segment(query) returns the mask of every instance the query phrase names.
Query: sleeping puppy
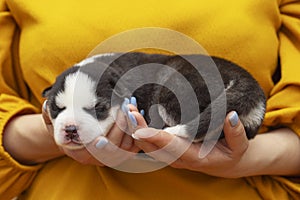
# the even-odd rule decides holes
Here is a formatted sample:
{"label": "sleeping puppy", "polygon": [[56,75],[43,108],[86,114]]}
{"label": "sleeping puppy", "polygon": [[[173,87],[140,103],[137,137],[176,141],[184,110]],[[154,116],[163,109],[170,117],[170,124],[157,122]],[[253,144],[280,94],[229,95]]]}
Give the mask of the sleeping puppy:
{"label": "sleeping puppy", "polygon": [[[254,138],[264,118],[266,100],[264,94],[256,80],[246,71],[232,62],[220,58],[201,55],[194,55],[174,56],[168,55],[137,53],[132,53],[122,54],[117,53],[107,54],[100,54],[86,59],[63,72],[52,86],[44,90],[43,96],[47,98],[47,107],[54,129],[54,137],[57,144],[72,149],[82,148],[100,135],[105,136],[115,122],[115,115],[124,103],[124,99],[133,96],[137,98],[137,107],[145,111],[144,117],[149,126],[163,129],[172,134],[189,139],[195,142],[202,142],[207,134],[211,134],[210,138],[215,139],[224,135],[214,133],[222,131],[225,115],[229,112],[235,110],[238,114],[244,126],[248,139]],[[216,66],[220,78],[214,73],[210,73],[211,63]],[[223,116],[216,119],[212,116]]]}

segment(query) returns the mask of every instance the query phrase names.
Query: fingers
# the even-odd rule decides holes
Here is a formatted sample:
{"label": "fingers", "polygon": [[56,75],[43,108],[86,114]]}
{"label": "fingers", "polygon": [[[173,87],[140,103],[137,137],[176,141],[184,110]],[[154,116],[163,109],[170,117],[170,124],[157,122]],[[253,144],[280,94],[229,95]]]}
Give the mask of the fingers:
{"label": "fingers", "polygon": [[44,121],[46,125],[52,125],[52,123],[49,117],[47,107],[47,100],[45,100],[42,106],[42,114]]}
{"label": "fingers", "polygon": [[127,131],[127,134],[124,134],[122,141],[122,143],[120,147],[125,150],[132,151],[136,151],[132,148],[137,148],[140,150],[136,145],[135,147],[134,141],[131,135],[134,131],[140,128],[144,128],[147,127],[147,124],[144,118],[135,106],[131,105],[129,105],[130,112],[129,115],[134,119],[134,123],[137,124],[133,127],[131,119],[129,117],[128,123],[128,127],[131,126]]}
{"label": "fingers", "polygon": [[[134,144],[133,138],[128,134],[128,126],[130,125],[126,116],[123,112],[118,112],[116,122],[111,129],[106,137],[101,136],[91,143],[86,146],[86,147],[91,154],[94,159],[99,161],[99,163],[102,163],[107,166],[113,167],[118,165],[128,159],[136,155],[140,148]],[[130,105],[130,113],[135,117],[138,124],[141,123],[141,125],[146,124],[145,120],[138,111],[136,107]]]}
{"label": "fingers", "polygon": [[136,144],[148,154],[158,160],[171,164],[179,158],[189,154],[194,153],[194,155],[197,155],[198,149],[194,148],[190,148],[191,142],[179,137],[170,134],[165,131],[152,128],[144,128],[136,131],[133,135],[134,138],[136,138]]}
{"label": "fingers", "polygon": [[125,98],[123,103],[122,104],[121,109],[123,112],[127,121],[127,126],[126,133],[130,135],[137,129],[141,127],[147,127],[147,124],[144,118],[143,119],[144,111],[144,110],[139,111],[137,107],[137,101],[135,97],[131,97],[130,99],[126,98]]}
{"label": "fingers", "polygon": [[[126,149],[130,149],[131,145],[133,144],[133,140],[130,135],[137,126],[138,123],[144,124],[144,118],[139,114],[138,109],[133,105],[128,103],[131,102],[127,99],[125,99],[122,105],[122,113],[120,110],[117,114],[116,122],[106,136],[112,143],[118,146],[123,147]],[[134,120],[133,122],[130,120]]]}
{"label": "fingers", "polygon": [[53,127],[52,122],[49,116],[47,102],[47,100],[45,100],[42,106],[42,117],[43,119],[45,124],[48,131],[48,134],[49,132],[52,136],[53,132]]}
{"label": "fingers", "polygon": [[134,142],[132,137],[131,136],[132,132],[136,129],[140,127],[147,127],[147,124],[141,113],[138,112],[136,99],[133,97],[129,99],[125,99],[122,105],[121,110],[122,111],[118,112],[116,122],[106,136],[109,141],[122,149],[133,152],[134,151],[138,151],[139,149],[138,147],[134,145]]}
{"label": "fingers", "polygon": [[162,130],[158,130],[153,128],[143,128],[145,129],[140,129],[136,131],[133,135],[133,136],[136,140],[136,144],[145,152],[150,156],[156,159],[157,160],[170,164],[176,160],[174,153],[170,153],[171,149],[166,149],[168,146],[168,144],[172,143],[173,139],[172,135],[170,135]]}
{"label": "fingers", "polygon": [[226,142],[228,146],[231,150],[233,154],[240,155],[244,153],[248,147],[249,143],[246,134],[244,127],[235,111],[233,111],[228,114],[225,120],[224,129],[223,127]]}
{"label": "fingers", "polygon": [[102,163],[107,166],[114,167],[118,165],[128,159],[136,155],[136,154],[139,150],[140,149],[136,147],[132,147],[130,152],[123,149],[116,145],[106,138],[102,136],[101,136],[94,141],[86,146],[86,149],[91,153],[92,157],[100,163]]}
{"label": "fingers", "polygon": [[[77,150],[71,150],[63,148],[64,152],[70,157],[83,164],[90,164],[100,166],[107,166],[114,167],[135,155],[140,149],[135,145],[132,137],[123,132],[116,122],[111,129],[106,137],[101,136],[97,138],[92,142],[85,145],[85,148]],[[117,117],[117,120],[119,120],[119,126],[122,122],[124,124],[120,126],[126,126],[127,123],[123,114],[120,112]]]}
{"label": "fingers", "polygon": [[[168,133],[164,131],[151,128],[144,128],[136,131],[133,136],[136,140],[136,144],[142,149],[146,152],[155,152],[155,158],[163,157],[164,155],[159,156],[158,153],[163,153],[167,152],[176,157],[181,156],[181,158],[194,158],[190,155],[198,155],[199,151],[200,144],[192,144],[188,141],[181,138]],[[232,112],[227,115],[225,120],[224,131],[226,143],[227,145],[221,148],[219,143],[218,147],[225,155],[229,154],[233,157],[238,157],[244,153],[247,149],[249,144],[243,125],[239,119],[236,112]],[[229,153],[226,149],[228,149]]]}
{"label": "fingers", "polygon": [[131,111],[131,113],[135,119],[137,123],[137,127],[136,125],[135,129],[144,128],[148,127],[147,124],[147,123],[141,113],[137,111]]}
{"label": "fingers", "polygon": [[118,146],[120,146],[123,139],[123,136],[127,134],[126,133],[124,134],[127,130],[127,121],[123,113],[118,111],[116,121],[106,136],[112,143]]}
{"label": "fingers", "polygon": [[147,128],[143,129],[140,129],[138,130],[132,135],[135,139],[150,143],[155,144],[155,146],[159,148],[163,148],[165,146],[173,140],[174,136],[164,131],[155,129],[153,128]]}
{"label": "fingers", "polygon": [[134,142],[131,136],[130,136],[126,134],[124,134],[122,141],[120,145],[120,148],[125,150],[130,151],[130,150],[134,144]]}

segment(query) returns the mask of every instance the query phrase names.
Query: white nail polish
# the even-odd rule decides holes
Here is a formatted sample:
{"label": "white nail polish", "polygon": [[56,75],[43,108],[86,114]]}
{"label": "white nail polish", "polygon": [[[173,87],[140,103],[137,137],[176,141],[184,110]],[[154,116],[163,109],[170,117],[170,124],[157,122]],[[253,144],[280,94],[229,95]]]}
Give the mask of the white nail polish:
{"label": "white nail polish", "polygon": [[137,121],[134,115],[129,111],[128,110],[127,115],[130,120],[133,127],[136,128],[137,126]]}
{"label": "white nail polish", "polygon": [[139,138],[134,134],[131,135],[133,139],[134,138],[136,140],[140,140],[140,138]]}
{"label": "white nail polish", "polygon": [[96,148],[100,149],[104,147],[104,146],[108,144],[108,140],[104,137],[101,137],[98,142],[97,142],[95,146],[96,146]]}
{"label": "white nail polish", "polygon": [[234,111],[231,115],[230,117],[229,115],[229,120],[232,127],[235,127],[238,123],[239,118],[237,113]]}
{"label": "white nail polish", "polygon": [[45,100],[42,106],[43,110],[46,111],[47,111],[47,100]]}

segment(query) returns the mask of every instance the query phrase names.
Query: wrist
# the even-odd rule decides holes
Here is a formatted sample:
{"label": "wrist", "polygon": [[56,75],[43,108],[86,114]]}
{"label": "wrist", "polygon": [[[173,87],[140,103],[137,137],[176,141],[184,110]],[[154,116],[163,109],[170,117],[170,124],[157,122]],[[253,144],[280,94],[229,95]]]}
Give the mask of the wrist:
{"label": "wrist", "polygon": [[3,139],[3,145],[7,152],[17,161],[23,164],[28,164],[26,165],[41,163],[60,156],[64,154],[59,150],[52,137],[48,132],[46,127],[40,114],[34,114],[32,115],[25,115],[16,117],[11,120],[7,125],[4,132]]}
{"label": "wrist", "polygon": [[[244,172],[246,176],[265,175],[300,175],[300,139],[294,132],[287,128],[283,128],[272,131],[268,133],[258,135],[253,139],[249,141],[249,146],[247,151],[242,158],[240,163]],[[249,162],[251,159],[251,163]]]}

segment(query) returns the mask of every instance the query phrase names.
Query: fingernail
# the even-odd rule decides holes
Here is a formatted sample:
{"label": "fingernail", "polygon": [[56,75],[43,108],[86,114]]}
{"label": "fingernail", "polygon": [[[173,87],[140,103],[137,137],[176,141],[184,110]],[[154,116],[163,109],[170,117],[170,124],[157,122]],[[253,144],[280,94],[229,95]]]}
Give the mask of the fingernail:
{"label": "fingernail", "polygon": [[135,106],[137,106],[137,101],[135,97],[131,97],[130,99],[130,103]]}
{"label": "fingernail", "polygon": [[140,138],[138,138],[136,134],[132,133],[134,134],[131,135],[133,139],[134,138],[136,140],[140,140]]}
{"label": "fingernail", "polygon": [[143,117],[145,114],[145,112],[143,109],[141,111],[140,109],[140,113]]}
{"label": "fingernail", "polygon": [[100,149],[104,147],[104,146],[108,144],[108,140],[104,137],[101,137],[98,142],[97,142],[95,146],[96,146],[96,148]]}
{"label": "fingernail", "polygon": [[125,98],[121,106],[122,111],[126,114],[129,110],[128,106],[129,102],[129,99],[127,98]]}
{"label": "fingernail", "polygon": [[153,128],[142,128],[140,129],[139,129],[133,134],[132,135],[133,138],[138,140],[142,138],[148,138],[153,136],[157,134],[158,132],[158,130]]}
{"label": "fingernail", "polygon": [[235,111],[233,112],[232,113],[229,117],[229,121],[232,127],[235,127],[238,123],[239,118],[237,112]]}
{"label": "fingernail", "polygon": [[130,102],[131,101],[127,98],[124,98],[124,100],[125,104],[129,104]]}
{"label": "fingernail", "polygon": [[47,111],[47,100],[45,100],[42,106],[43,110],[46,111]]}
{"label": "fingernail", "polygon": [[130,120],[134,128],[138,127],[137,126],[137,121],[134,115],[129,111],[127,113],[128,117]]}

